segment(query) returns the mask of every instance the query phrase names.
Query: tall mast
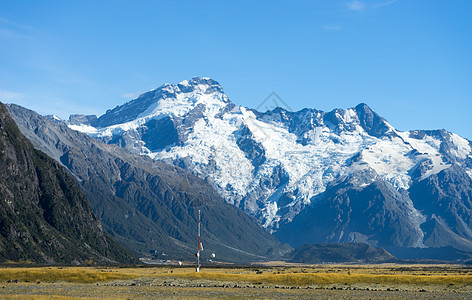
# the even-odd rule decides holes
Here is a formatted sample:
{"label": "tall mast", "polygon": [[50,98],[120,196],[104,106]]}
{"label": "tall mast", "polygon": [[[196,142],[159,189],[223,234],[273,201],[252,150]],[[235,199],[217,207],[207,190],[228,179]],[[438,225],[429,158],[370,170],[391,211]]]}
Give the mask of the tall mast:
{"label": "tall mast", "polygon": [[200,251],[204,249],[203,248],[200,241],[201,225],[200,226],[201,220],[201,213],[199,209],[198,214],[198,231],[197,248],[197,255],[196,253],[197,259],[197,265],[196,272],[199,272],[200,266],[199,257],[200,259]]}

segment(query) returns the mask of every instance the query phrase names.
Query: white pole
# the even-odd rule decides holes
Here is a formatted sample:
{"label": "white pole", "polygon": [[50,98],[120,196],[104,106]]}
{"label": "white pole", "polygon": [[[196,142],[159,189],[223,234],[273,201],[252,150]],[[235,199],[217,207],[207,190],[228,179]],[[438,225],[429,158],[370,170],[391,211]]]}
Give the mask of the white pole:
{"label": "white pole", "polygon": [[198,231],[197,248],[197,265],[196,272],[199,272],[200,268],[199,257],[200,259],[200,210],[197,212],[199,213],[198,218]]}

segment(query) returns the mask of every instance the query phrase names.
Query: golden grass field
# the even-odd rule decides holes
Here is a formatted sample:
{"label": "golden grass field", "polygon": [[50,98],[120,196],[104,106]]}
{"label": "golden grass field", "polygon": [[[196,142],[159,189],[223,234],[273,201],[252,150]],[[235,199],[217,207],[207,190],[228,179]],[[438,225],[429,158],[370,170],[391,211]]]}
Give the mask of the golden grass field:
{"label": "golden grass field", "polygon": [[274,265],[239,267],[203,267],[200,273],[196,273],[193,266],[142,266],[121,268],[117,267],[22,267],[6,266],[0,269],[0,299],[129,299],[182,298],[186,299],[203,298],[257,298],[262,299],[359,298],[389,299],[404,298],[453,299],[472,299],[472,268],[456,265],[403,265],[385,264],[383,265],[327,265],[305,266],[280,266]]}

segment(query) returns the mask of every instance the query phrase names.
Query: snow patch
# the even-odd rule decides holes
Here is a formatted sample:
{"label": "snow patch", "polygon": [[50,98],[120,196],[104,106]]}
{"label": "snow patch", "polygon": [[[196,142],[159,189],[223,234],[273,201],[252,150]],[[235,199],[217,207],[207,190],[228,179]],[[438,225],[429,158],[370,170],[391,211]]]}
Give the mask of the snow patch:
{"label": "snow patch", "polygon": [[68,127],[74,130],[91,135],[96,135],[98,131],[95,127],[88,125],[74,125],[68,124]]}
{"label": "snow patch", "polygon": [[416,163],[407,154],[412,150],[409,145],[405,144],[403,140],[399,138],[394,138],[390,139],[380,140],[362,151],[362,159],[381,177],[392,184],[395,188],[400,189],[398,188],[409,189],[411,178],[408,174],[408,171],[414,167]]}
{"label": "snow patch", "polygon": [[436,174],[447,168],[451,167],[451,165],[444,162],[443,158],[439,151],[441,145],[441,141],[430,136],[426,135],[421,139],[410,138],[410,132],[403,132],[395,131],[407,144],[411,145],[411,149],[418,150],[417,154],[415,158],[413,158],[416,163],[418,163],[425,159],[429,159],[432,163],[432,167],[427,171],[423,175],[420,179],[420,181],[434,174]]}
{"label": "snow patch", "polygon": [[451,149],[451,154],[459,158],[464,159],[471,155],[471,149],[469,141],[463,138],[456,134],[452,133],[451,135],[452,141],[456,148]]}

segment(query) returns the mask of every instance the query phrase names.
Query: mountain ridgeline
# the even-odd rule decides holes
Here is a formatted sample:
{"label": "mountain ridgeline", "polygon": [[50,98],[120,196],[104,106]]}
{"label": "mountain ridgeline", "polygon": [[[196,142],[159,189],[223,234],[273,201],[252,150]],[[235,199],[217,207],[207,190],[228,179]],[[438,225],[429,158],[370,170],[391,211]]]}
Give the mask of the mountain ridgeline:
{"label": "mountain ridgeline", "polygon": [[51,156],[72,174],[106,229],[117,240],[142,256],[148,255],[151,251],[159,259],[177,259],[192,260],[196,249],[196,242],[198,209],[202,214],[202,241],[207,251],[202,252],[202,259],[207,259],[212,252],[216,253],[219,260],[244,262],[265,259],[268,254],[275,255],[284,249],[275,238],[258,225],[256,220],[239,209],[225,202],[207,182],[183,169],[131,153],[115,145],[108,145],[85,134],[75,131],[60,123],[52,121],[34,112],[15,105],[8,105],[9,110],[21,130],[32,142],[36,147]]}
{"label": "mountain ridgeline", "polygon": [[262,112],[235,105],[231,102],[217,82],[209,78],[194,78],[175,85],[165,84],[107,112],[98,118],[94,116],[75,116],[67,123],[70,128],[84,132],[106,143],[119,145],[133,153],[178,166],[191,172],[211,185],[222,198],[256,218],[260,224],[282,241],[296,247],[304,244],[323,243],[358,242],[395,249],[453,247],[461,251],[472,251],[472,169],[471,142],[453,133],[442,130],[399,131],[364,103],[348,109],[337,109],[327,112],[309,108],[294,112],[281,107]]}
{"label": "mountain ridgeline", "polygon": [[132,263],[137,261],[135,257],[109,236],[102,228],[100,221],[93,213],[87,200],[71,176],[60,165],[40,151],[36,150],[30,142],[20,132],[3,104],[0,103],[0,197],[1,204],[0,209],[0,262],[11,262],[61,264],[105,263]]}

